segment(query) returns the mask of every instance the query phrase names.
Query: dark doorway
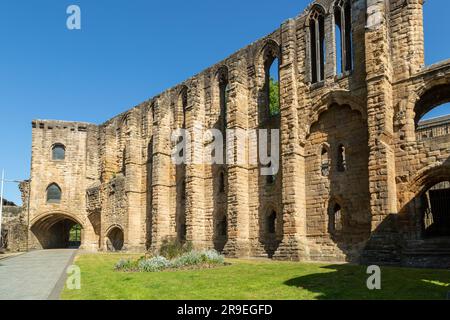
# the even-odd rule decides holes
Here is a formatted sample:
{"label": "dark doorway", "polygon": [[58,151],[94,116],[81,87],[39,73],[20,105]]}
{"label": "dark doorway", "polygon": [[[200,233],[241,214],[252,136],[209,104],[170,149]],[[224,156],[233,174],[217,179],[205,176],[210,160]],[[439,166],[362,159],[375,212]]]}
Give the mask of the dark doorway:
{"label": "dark doorway", "polygon": [[425,193],[423,196],[423,202],[425,206],[423,223],[424,225],[424,234],[425,238],[429,238],[450,237],[450,182],[443,182],[436,185]]}
{"label": "dark doorway", "polygon": [[106,244],[108,252],[109,251],[113,251],[113,252],[122,250],[124,245],[124,234],[122,230],[118,227],[115,227],[108,233],[107,238]]}

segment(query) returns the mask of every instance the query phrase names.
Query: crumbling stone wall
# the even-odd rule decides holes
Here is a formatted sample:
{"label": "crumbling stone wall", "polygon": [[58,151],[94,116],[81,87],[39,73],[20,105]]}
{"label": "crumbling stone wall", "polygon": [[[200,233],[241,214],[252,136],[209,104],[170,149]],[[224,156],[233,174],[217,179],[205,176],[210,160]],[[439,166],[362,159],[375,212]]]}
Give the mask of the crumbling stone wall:
{"label": "crumbling stone wall", "polygon": [[[449,177],[449,162],[448,127],[416,130],[421,116],[440,103],[450,101],[450,65],[449,61],[424,68],[424,57],[422,0],[316,0],[296,17],[283,22],[278,29],[195,76],[101,125],[35,120],[33,124],[33,150],[30,217],[33,225],[44,228],[47,217],[64,217],[75,220],[83,225],[82,247],[104,250],[108,234],[113,229],[122,229],[125,249],[131,251],[156,250],[167,237],[190,241],[198,248],[217,248],[232,257],[267,256],[279,259],[303,260],[400,261],[402,239],[417,238],[417,221],[409,205],[429,184]],[[226,129],[280,129],[280,170],[271,182],[260,174],[261,165],[245,164],[197,164],[175,165],[171,158],[171,133],[180,127],[193,131],[199,127]],[[350,70],[338,71],[335,5],[350,5],[351,41],[352,62]],[[280,115],[268,115],[267,86],[267,67],[275,59],[279,59],[280,97]],[[59,204],[45,203],[45,187],[54,182],[60,185],[65,195]],[[63,143],[67,149],[67,161],[54,163],[49,159],[49,153],[54,143]],[[313,60],[315,50],[323,50],[323,79],[314,80],[313,71],[320,59]],[[208,152],[209,140],[195,145],[191,155]],[[237,146],[225,145],[224,149],[237,156]],[[222,109],[224,84],[226,84],[226,114]],[[313,21],[312,14],[318,14],[322,22]],[[240,142],[248,152],[250,141]],[[324,38],[320,44],[316,40],[316,35]],[[274,228],[268,227],[274,217]]]}
{"label": "crumbling stone wall", "polygon": [[2,231],[2,246],[0,246],[0,249],[4,250],[8,252],[21,252],[27,250],[27,226],[26,215],[22,207],[12,206],[6,206],[3,208]]}

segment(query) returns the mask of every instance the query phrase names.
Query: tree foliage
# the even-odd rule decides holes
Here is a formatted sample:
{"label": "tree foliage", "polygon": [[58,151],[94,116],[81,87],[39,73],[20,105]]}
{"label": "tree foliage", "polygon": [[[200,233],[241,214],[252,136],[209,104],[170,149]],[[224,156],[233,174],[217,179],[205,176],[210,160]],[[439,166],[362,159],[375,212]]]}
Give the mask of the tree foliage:
{"label": "tree foliage", "polygon": [[280,112],[280,101],[279,86],[279,82],[274,80],[273,78],[270,78],[269,87],[269,94],[270,106],[269,104],[270,115],[278,115]]}

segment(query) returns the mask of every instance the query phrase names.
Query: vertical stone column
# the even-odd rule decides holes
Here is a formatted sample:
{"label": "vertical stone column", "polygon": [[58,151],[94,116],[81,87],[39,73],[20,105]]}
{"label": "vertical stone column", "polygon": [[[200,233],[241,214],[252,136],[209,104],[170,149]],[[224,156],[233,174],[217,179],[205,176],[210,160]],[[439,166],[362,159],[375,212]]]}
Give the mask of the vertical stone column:
{"label": "vertical stone column", "polygon": [[[237,163],[228,165],[228,241],[224,249],[225,254],[231,257],[247,257],[250,255],[249,224],[249,164],[242,164]],[[247,84],[247,64],[243,57],[241,60],[234,61],[229,69],[230,74],[229,85],[230,85],[228,105],[228,128],[231,130],[248,129],[248,100],[249,92]],[[227,153],[233,154],[236,162],[239,145],[230,142],[227,146]],[[248,151],[248,142],[246,142],[245,150]]]}
{"label": "vertical stone column", "polygon": [[305,165],[303,145],[299,125],[297,86],[295,74],[295,24],[293,20],[289,20],[282,25],[282,64],[280,67],[280,84],[281,130],[280,134],[281,138],[281,165],[283,181],[282,186],[283,222],[283,240],[274,257],[276,259],[285,259],[298,260],[307,256],[306,233],[306,204],[305,181]]}
{"label": "vertical stone column", "polygon": [[160,248],[162,241],[171,236],[170,223],[170,193],[171,189],[170,176],[170,168],[172,164],[171,153],[171,144],[170,140],[171,134],[169,103],[164,104],[163,97],[155,104],[155,117],[153,127],[153,145],[152,186],[152,229],[151,249],[156,250]]}
{"label": "vertical stone column", "polygon": [[129,131],[126,141],[125,167],[126,183],[125,188],[125,192],[127,196],[128,204],[128,214],[127,247],[128,251],[141,252],[145,251],[145,220],[143,217],[145,214],[145,206],[142,200],[141,196],[143,192],[142,169],[142,152],[140,139],[139,128],[136,112],[135,109],[131,114],[127,126]]}
{"label": "vertical stone column", "polygon": [[[100,131],[98,126],[90,125],[88,127],[86,143],[86,150],[87,154],[86,159],[86,174],[85,191],[95,183],[100,181],[100,157],[99,150],[100,152],[99,139]],[[92,213],[87,210],[86,213],[85,225],[82,233],[82,242],[80,248],[82,249],[94,251],[99,250],[100,230],[97,226],[99,226],[101,222],[100,214],[95,217],[91,216]],[[84,197],[84,208],[88,208],[87,197]]]}
{"label": "vertical stone column", "polygon": [[368,16],[365,39],[366,43],[367,98],[368,125],[369,135],[369,190],[371,195],[370,208],[371,206],[373,238],[384,234],[381,225],[386,226],[388,216],[397,213],[397,199],[395,177],[395,161],[393,141],[393,116],[392,93],[392,63],[390,59],[390,48],[389,29],[386,11],[386,2],[381,0],[368,0]]}
{"label": "vertical stone column", "polygon": [[208,246],[205,227],[206,227],[205,214],[205,175],[204,152],[203,134],[205,119],[205,112],[203,78],[201,77],[192,80],[188,93],[188,104],[186,112],[186,126],[191,135],[191,149],[186,151],[191,153],[190,161],[186,166],[186,237],[188,241],[192,243],[195,248],[202,249]]}
{"label": "vertical stone column", "polygon": [[410,0],[406,1],[391,1],[390,9],[390,22],[392,42],[393,70],[393,76],[395,81],[407,78],[418,72],[424,64],[424,42],[423,19],[423,6],[424,0]]}
{"label": "vertical stone column", "polygon": [[[215,230],[217,222],[215,218],[217,207],[217,199],[219,196],[215,187],[218,177],[215,171],[216,166],[205,162],[204,169],[204,204],[205,226],[205,239],[208,248],[215,248]],[[215,124],[220,118],[220,112],[219,83],[218,78],[211,72],[210,74],[206,74],[204,78],[204,88],[205,98],[204,102],[205,108],[205,116],[204,120],[205,130],[213,129]],[[211,142],[211,141],[205,141],[204,147],[206,148]],[[208,153],[209,149],[204,151]]]}
{"label": "vertical stone column", "polygon": [[325,24],[324,28],[325,32],[325,62],[324,71],[325,79],[333,78],[337,74],[336,57],[337,56],[336,49],[335,21],[334,14],[330,14],[325,17]]}

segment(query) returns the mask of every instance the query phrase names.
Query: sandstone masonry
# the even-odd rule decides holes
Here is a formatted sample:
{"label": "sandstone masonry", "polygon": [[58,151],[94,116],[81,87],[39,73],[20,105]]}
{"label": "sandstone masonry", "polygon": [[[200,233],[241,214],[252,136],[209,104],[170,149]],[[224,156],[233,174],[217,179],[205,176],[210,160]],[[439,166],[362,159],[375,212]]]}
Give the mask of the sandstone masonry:
{"label": "sandstone masonry", "polygon": [[[298,16],[283,23],[277,30],[173,88],[100,125],[76,122],[33,120],[32,159],[29,218],[29,246],[34,249],[60,247],[67,244],[67,231],[74,223],[82,226],[81,248],[92,250],[117,250],[140,251],[157,249],[166,238],[191,241],[196,248],[216,248],[231,257],[271,257],[288,260],[343,261],[389,263],[416,265],[448,265],[450,261],[450,242],[446,237],[430,240],[425,235],[427,209],[424,197],[434,185],[450,180],[450,129],[446,120],[418,124],[421,117],[437,105],[450,101],[450,60],[424,68],[423,0],[317,0]],[[171,158],[171,131],[180,128],[192,129],[196,123],[202,123],[206,128],[233,129],[281,129],[281,171],[270,181],[259,173],[259,165],[173,165]],[[267,93],[270,67],[275,60],[279,61],[280,113],[271,115]],[[201,152],[207,145],[198,146]]]}

